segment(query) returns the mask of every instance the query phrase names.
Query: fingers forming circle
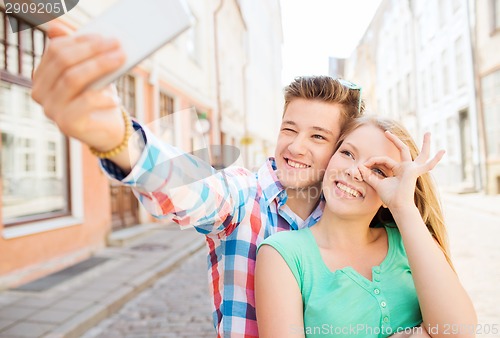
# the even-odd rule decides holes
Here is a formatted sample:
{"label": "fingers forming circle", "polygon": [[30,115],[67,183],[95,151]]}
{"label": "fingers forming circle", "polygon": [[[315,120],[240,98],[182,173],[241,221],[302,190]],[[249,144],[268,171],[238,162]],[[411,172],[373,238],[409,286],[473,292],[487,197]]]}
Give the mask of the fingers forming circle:
{"label": "fingers forming circle", "polygon": [[410,151],[408,146],[401,140],[395,135],[388,131],[386,131],[385,134],[388,139],[400,150],[400,153],[402,161],[411,161],[412,159]]}

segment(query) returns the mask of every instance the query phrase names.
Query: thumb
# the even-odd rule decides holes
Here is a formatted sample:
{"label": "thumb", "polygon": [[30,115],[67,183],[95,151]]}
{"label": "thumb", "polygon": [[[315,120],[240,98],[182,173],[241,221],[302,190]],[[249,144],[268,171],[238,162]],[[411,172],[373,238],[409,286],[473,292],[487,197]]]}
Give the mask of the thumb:
{"label": "thumb", "polygon": [[66,26],[59,22],[50,22],[48,25],[48,30],[47,32],[50,39],[58,37],[61,37],[70,35],[73,31],[72,29],[67,26]]}

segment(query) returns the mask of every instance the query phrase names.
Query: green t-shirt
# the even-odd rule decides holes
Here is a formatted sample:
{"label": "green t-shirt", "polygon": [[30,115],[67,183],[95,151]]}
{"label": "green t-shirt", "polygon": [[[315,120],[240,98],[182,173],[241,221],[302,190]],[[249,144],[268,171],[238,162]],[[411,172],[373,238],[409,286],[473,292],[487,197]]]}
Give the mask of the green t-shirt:
{"label": "green t-shirt", "polygon": [[303,329],[307,337],[323,337],[332,335],[372,337],[386,337],[399,331],[419,325],[422,321],[417,295],[400,233],[396,227],[386,227],[388,238],[388,253],[381,265],[372,267],[372,282],[350,267],[332,271],[325,265],[314,237],[309,228],[296,231],[282,231],[267,238],[261,245],[269,245],[276,249],[284,259],[292,272],[301,290],[304,307],[304,328],[290,328],[291,332],[299,332]]}

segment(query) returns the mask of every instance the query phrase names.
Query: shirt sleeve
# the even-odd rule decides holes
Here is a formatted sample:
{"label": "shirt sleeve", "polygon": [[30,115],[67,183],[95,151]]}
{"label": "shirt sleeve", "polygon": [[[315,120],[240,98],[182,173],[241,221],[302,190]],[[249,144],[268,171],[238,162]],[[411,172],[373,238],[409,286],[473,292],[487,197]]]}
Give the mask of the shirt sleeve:
{"label": "shirt sleeve", "polygon": [[204,234],[229,234],[239,219],[243,217],[241,205],[248,198],[251,173],[242,168],[230,168],[218,171],[200,158],[187,153],[158,139],[150,130],[134,121],[133,126],[140,137],[138,139],[143,143],[143,151],[138,162],[127,176],[122,170],[109,160],[100,160],[101,167],[108,176],[131,188],[134,194],[149,213],[159,219],[169,219],[184,227],[194,226],[196,230]]}

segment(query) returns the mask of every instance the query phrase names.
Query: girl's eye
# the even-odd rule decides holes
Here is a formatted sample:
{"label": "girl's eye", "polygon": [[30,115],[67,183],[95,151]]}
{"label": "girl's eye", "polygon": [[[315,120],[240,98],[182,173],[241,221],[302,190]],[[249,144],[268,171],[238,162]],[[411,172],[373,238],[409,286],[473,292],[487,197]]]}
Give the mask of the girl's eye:
{"label": "girl's eye", "polygon": [[323,135],[316,134],[312,136],[313,138],[321,140],[326,140],[325,137],[321,136]]}
{"label": "girl's eye", "polygon": [[387,176],[383,171],[378,168],[372,168],[372,171],[377,174],[385,178],[387,178]]}
{"label": "girl's eye", "polygon": [[282,131],[291,132],[295,132],[295,130],[288,128],[283,128]]}
{"label": "girl's eye", "polygon": [[352,153],[347,150],[341,150],[340,153],[348,157],[354,158],[353,157]]}

